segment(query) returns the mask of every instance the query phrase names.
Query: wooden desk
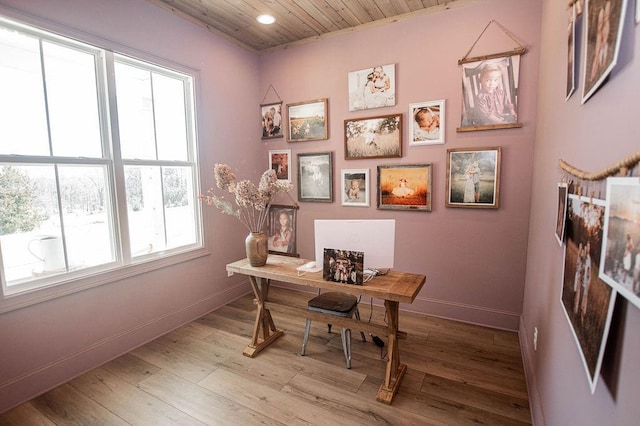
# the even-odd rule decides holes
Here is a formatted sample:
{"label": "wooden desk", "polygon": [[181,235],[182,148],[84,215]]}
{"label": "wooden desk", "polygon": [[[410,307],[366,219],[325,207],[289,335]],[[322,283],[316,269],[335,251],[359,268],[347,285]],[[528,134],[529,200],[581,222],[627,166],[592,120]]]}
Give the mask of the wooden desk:
{"label": "wooden desk", "polygon": [[[360,286],[344,284],[322,280],[322,271],[311,273],[300,273],[295,269],[308,261],[302,259],[284,256],[269,254],[267,265],[260,267],[251,267],[247,258],[227,265],[226,269],[230,274],[237,273],[248,275],[257,301],[257,312],[251,342],[243,352],[244,356],[253,357],[283,334],[275,325],[269,309],[288,311],[296,311],[301,316],[328,321],[337,326],[343,326],[387,336],[388,357],[384,381],[377,394],[378,401],[390,404],[399,387],[402,378],[407,369],[406,365],[399,362],[398,337],[399,302],[412,303],[426,281],[426,277],[422,275],[390,271],[386,275],[378,276]],[[351,294],[371,297],[384,300],[387,321],[387,325],[364,322],[349,318],[341,318],[320,313],[306,311],[306,306],[302,307],[289,306],[284,302],[269,298],[269,290],[270,280],[283,282],[329,290],[347,292]]]}

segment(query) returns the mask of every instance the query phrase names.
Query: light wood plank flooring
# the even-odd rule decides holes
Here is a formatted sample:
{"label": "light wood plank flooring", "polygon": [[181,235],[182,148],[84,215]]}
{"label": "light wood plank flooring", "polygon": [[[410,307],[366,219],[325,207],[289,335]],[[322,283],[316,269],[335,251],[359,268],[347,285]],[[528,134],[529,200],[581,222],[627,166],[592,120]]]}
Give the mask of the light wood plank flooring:
{"label": "light wood plank flooring", "polygon": [[[355,329],[352,335],[352,370],[346,370],[338,328],[328,335],[326,325],[313,322],[306,357],[299,356],[305,320],[273,311],[274,322],[286,334],[252,360],[241,354],[249,340],[255,316],[253,298],[248,295],[77,378],[0,416],[0,425],[143,425],[158,424],[181,425],[442,425],[486,424],[491,425],[518,425],[531,423],[527,393],[517,334],[436,318],[400,312],[400,330],[408,332],[408,339],[400,341],[401,361],[409,367],[391,407],[376,401],[376,393],[384,375],[385,364],[381,357],[381,351],[370,339],[364,344]],[[383,309],[374,305],[372,313],[368,298],[360,303],[361,320],[385,321]],[[272,287],[279,295],[303,302],[311,295]]]}

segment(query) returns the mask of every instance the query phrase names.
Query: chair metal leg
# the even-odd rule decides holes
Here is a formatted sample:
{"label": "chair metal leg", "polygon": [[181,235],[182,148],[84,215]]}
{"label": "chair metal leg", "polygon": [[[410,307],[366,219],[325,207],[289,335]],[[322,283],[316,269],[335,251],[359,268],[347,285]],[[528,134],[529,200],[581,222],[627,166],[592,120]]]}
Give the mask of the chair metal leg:
{"label": "chair metal leg", "polygon": [[[360,314],[357,305],[356,306],[354,309],[354,312],[355,316],[358,321],[361,321]],[[361,337],[363,342],[366,342],[366,340],[364,332],[360,331]]]}
{"label": "chair metal leg", "polygon": [[306,348],[310,331],[311,319],[307,319],[306,321],[305,328],[301,352],[301,356],[304,356],[306,352]]}
{"label": "chair metal leg", "polygon": [[346,368],[351,370],[351,330],[345,327],[341,327],[341,335],[342,343],[346,361]]}

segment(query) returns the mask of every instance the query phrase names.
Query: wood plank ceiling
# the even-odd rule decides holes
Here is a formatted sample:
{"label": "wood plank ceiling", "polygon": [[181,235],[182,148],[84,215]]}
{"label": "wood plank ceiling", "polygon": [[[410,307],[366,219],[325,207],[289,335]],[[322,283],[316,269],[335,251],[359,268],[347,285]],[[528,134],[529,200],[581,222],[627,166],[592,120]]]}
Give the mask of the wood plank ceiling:
{"label": "wood plank ceiling", "polygon": [[[464,3],[466,0],[148,0],[149,2],[167,9],[179,16],[205,28],[255,53],[280,49],[295,44],[305,43],[332,35],[340,34],[370,26],[383,24],[419,14],[448,9],[454,3]],[[258,24],[256,16],[267,13],[275,17],[276,23],[269,25]]]}

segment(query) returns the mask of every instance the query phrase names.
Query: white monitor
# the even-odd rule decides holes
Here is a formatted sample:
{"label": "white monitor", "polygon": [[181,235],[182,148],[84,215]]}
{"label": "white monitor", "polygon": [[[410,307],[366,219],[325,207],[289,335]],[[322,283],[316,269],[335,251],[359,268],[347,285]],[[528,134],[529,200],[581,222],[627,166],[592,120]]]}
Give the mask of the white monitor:
{"label": "white monitor", "polygon": [[315,260],[317,267],[322,267],[325,248],[359,251],[364,252],[364,269],[389,269],[394,267],[395,232],[395,220],[391,219],[379,220],[355,220],[315,220],[314,226],[315,244]]}

